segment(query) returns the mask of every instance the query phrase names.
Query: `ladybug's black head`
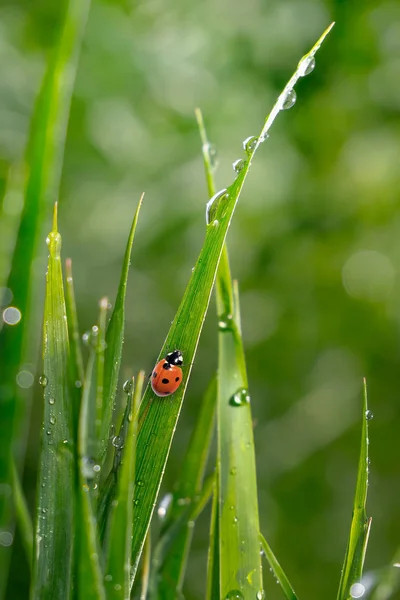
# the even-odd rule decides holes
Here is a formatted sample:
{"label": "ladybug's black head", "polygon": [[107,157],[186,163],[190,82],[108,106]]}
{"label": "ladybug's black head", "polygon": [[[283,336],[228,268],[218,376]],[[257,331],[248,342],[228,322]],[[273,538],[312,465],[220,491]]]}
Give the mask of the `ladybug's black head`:
{"label": "ladybug's black head", "polygon": [[171,365],[177,366],[181,366],[183,363],[183,359],[182,352],[178,350],[174,350],[174,351],[167,354],[165,360]]}

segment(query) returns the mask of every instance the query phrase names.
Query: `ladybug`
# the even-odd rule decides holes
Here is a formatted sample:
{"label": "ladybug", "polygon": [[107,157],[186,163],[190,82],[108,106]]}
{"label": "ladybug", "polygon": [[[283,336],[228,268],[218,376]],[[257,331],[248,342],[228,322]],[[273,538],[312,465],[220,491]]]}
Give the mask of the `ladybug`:
{"label": "ladybug", "polygon": [[182,352],[178,350],[174,350],[166,355],[165,359],[162,359],[154,368],[151,377],[151,385],[153,390],[156,395],[162,397],[170,395],[175,392],[181,383],[182,379],[182,370],[180,367],[183,363],[183,359]]}

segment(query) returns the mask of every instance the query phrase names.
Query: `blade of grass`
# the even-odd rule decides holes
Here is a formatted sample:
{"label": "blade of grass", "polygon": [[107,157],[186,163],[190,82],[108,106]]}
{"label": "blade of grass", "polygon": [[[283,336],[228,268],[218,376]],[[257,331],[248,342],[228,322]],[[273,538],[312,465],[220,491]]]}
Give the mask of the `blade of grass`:
{"label": "blade of grass", "polygon": [[142,194],[137,207],[132,224],[126,248],[125,253],[117,296],[111,318],[107,328],[106,337],[106,346],[104,370],[104,379],[103,402],[100,443],[100,466],[104,467],[109,440],[109,432],[112,424],[113,410],[117,387],[120,369],[124,336],[125,314],[125,300],[131,255],[133,242],[140,210],[144,195]]}
{"label": "blade of grass", "polygon": [[374,588],[370,596],[370,600],[388,600],[394,596],[400,585],[400,548],[398,548],[391,562],[391,564],[381,569],[377,576],[377,580]]}
{"label": "blade of grass", "polygon": [[35,547],[31,593],[32,600],[39,599],[69,598],[71,591],[73,540],[74,506],[72,490],[74,489],[74,434],[68,382],[68,359],[69,353],[68,334],[60,254],[61,250],[61,237],[57,229],[57,203],[54,210],[53,228],[47,239],[49,248],[49,254],[44,315],[43,350],[44,374],[41,381],[44,386],[44,408],[42,442],[38,482],[38,494],[34,541]]}
{"label": "blade of grass", "polygon": [[[217,274],[217,307],[220,329],[219,340],[218,389],[218,468],[221,474],[218,487],[219,509],[219,521],[215,526],[219,548],[218,559],[219,575],[219,596],[226,598],[241,594],[241,598],[263,596],[261,560],[258,544],[259,527],[256,474],[251,411],[249,405],[245,406],[248,396],[248,389],[244,352],[240,332],[240,314],[238,288],[235,287],[235,304],[233,297],[233,288],[230,274],[228,254],[225,244]],[[214,188],[209,153],[209,145],[201,113],[198,109],[196,114],[202,138],[204,162],[209,190]],[[217,581],[209,585],[217,587]]]}
{"label": "blade of grass", "polygon": [[13,492],[17,523],[26,555],[30,570],[32,568],[33,552],[33,525],[17,470],[14,461],[12,467],[12,472]]}
{"label": "blade of grass", "polygon": [[[207,388],[185,457],[180,476],[176,483],[168,519],[166,519],[166,527],[179,518],[185,509],[185,505],[193,500],[196,495],[200,493],[209,452],[214,426],[214,421],[216,398],[216,378],[214,377]],[[182,588],[188,554],[193,533],[193,527],[189,524],[180,533],[171,545],[165,559],[159,568],[157,597],[174,600],[177,592],[181,592]]]}
{"label": "blade of grass", "polygon": [[[89,337],[90,351],[85,374],[80,414],[78,436],[78,488],[77,493],[79,512],[77,521],[76,534],[78,548],[76,565],[78,584],[77,599],[105,600],[106,596],[103,584],[103,576],[100,564],[100,546],[97,536],[97,526],[94,509],[95,498],[97,491],[97,483],[93,483],[95,473],[98,468],[95,461],[92,457],[98,449],[95,421],[96,415],[95,370],[97,339],[95,343]],[[106,307],[101,306],[99,311],[106,313]],[[100,315],[99,322],[104,320]]]}
{"label": "blade of grass", "polygon": [[210,540],[207,565],[207,577],[206,600],[213,600],[219,597],[220,566],[219,553],[219,543],[218,526],[219,520],[218,483],[218,468],[217,466],[216,479],[216,484],[213,495],[210,529]]}
{"label": "blade of grass", "polygon": [[[30,410],[30,395],[16,386],[16,377],[22,362],[31,362],[31,357],[36,355],[38,335],[36,328],[38,308],[34,302],[37,289],[35,273],[32,267],[36,254],[42,227],[58,194],[70,104],[81,42],[90,4],[89,0],[70,0],[66,10],[64,22],[57,45],[45,75],[32,120],[26,159],[27,175],[24,205],[10,272],[6,286],[12,291],[14,304],[22,315],[20,323],[14,326],[4,326],[0,333],[0,379],[3,385],[0,394],[2,417],[0,421],[0,478],[0,530],[13,530],[12,508],[9,495],[3,491],[8,491],[11,480],[10,468],[12,444],[18,470],[25,452],[26,436],[26,425]],[[11,547],[0,546],[0,599],[4,593]]]}
{"label": "blade of grass", "polygon": [[78,322],[72,271],[72,264],[71,259],[67,259],[65,263],[66,271],[66,306],[70,347],[69,367],[70,377],[71,394],[73,401],[74,422],[76,431],[78,430],[79,415],[82,389],[84,378],[84,370],[82,350]]}
{"label": "blade of grass", "polygon": [[277,581],[280,585],[285,596],[287,600],[298,600],[297,596],[287,577],[284,572],[275,556],[263,535],[260,533],[260,539],[262,547],[268,562],[273,573]]}
{"label": "blade of grass", "polygon": [[[132,582],[135,574],[161,482],[173,436],[181,408],[197,346],[208,306],[222,250],[232,217],[252,160],[261,142],[258,140],[231,186],[208,203],[207,213],[210,224],[207,228],[205,240],[182,300],[160,353],[159,358],[164,357],[168,348],[178,348],[183,352],[186,366],[183,371],[183,381],[170,402],[156,396],[148,385],[145,392],[140,411],[137,456],[137,477],[144,485],[135,487],[135,501],[137,521],[132,540],[132,555],[133,559]],[[264,135],[284,103],[282,95],[278,98],[279,110],[274,107],[275,115],[272,120],[269,115],[260,133]],[[331,26],[303,59],[307,60],[315,54]],[[290,80],[293,87],[303,71],[303,61]]]}
{"label": "blade of grass", "polygon": [[368,409],[366,380],[364,380],[363,415],[362,422],[361,445],[356,488],[353,509],[353,513],[348,542],[339,587],[337,600],[346,600],[351,597],[351,589],[353,585],[360,582],[362,574],[371,521],[367,519],[366,510],[366,506],[368,483],[369,460],[368,455],[368,422],[372,415]]}
{"label": "blade of grass", "polygon": [[138,425],[139,408],[145,374],[142,370],[138,375],[132,399],[129,403],[131,407],[131,412],[121,466],[119,472],[115,499],[112,505],[110,517],[110,525],[106,550],[106,569],[105,584],[108,600],[118,600],[130,598],[131,543],[133,520],[133,495],[135,476],[135,461]]}

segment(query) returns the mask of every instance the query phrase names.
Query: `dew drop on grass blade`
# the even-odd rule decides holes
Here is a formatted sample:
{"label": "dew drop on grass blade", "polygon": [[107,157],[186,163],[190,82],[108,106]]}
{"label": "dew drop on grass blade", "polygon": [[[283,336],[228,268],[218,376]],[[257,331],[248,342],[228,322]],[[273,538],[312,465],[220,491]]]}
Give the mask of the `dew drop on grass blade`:
{"label": "dew drop on grass blade", "polygon": [[[90,4],[90,0],[70,0],[66,8],[64,22],[60,30],[60,35],[45,74],[32,119],[26,156],[27,172],[24,205],[10,273],[6,287],[12,291],[14,304],[21,313],[21,322],[16,326],[3,328],[0,333],[0,378],[3,383],[0,400],[2,404],[2,418],[0,422],[0,470],[4,491],[10,483],[10,451],[13,443],[17,470],[22,462],[25,451],[26,437],[26,419],[30,412],[29,391],[20,389],[16,384],[16,378],[21,364],[37,354],[38,333],[35,328],[38,314],[32,310],[32,299],[37,293],[38,280],[32,267],[36,254],[41,229],[50,212],[50,208],[58,195],[61,170],[71,98],[82,39]],[[12,509],[9,496],[0,492],[0,529],[13,532]],[[3,595],[8,571],[11,547],[0,546],[0,599]]]}
{"label": "dew drop on grass blade", "polygon": [[70,598],[72,583],[73,532],[75,511],[73,494],[75,479],[73,418],[69,392],[68,369],[69,347],[61,263],[61,238],[57,228],[57,203],[54,210],[53,228],[47,239],[49,253],[45,300],[43,336],[43,374],[41,378],[44,397],[44,410],[40,462],[37,488],[38,492],[35,528],[33,575],[31,594],[32,599],[48,600],[59,597]]}
{"label": "dew drop on grass blade", "polygon": [[276,582],[280,584],[282,591],[285,596],[287,600],[298,600],[293,588],[275,556],[272,551],[265,538],[260,533],[260,539],[262,548],[268,562],[270,566],[270,569],[274,576],[276,580]]}

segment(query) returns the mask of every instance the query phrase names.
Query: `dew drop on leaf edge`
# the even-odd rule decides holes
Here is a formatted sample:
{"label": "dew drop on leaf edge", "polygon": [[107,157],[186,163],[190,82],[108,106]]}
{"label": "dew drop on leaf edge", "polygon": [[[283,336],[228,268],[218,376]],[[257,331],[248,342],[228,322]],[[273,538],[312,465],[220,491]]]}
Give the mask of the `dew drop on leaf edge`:
{"label": "dew drop on leaf edge", "polygon": [[245,165],[245,161],[242,159],[238,159],[232,163],[232,167],[234,171],[238,174],[242,171]]}
{"label": "dew drop on leaf edge", "polygon": [[240,590],[234,589],[232,590],[230,590],[225,597],[225,600],[244,600],[244,597]]}
{"label": "dew drop on leaf edge", "polygon": [[294,106],[295,102],[296,102],[297,96],[296,91],[293,89],[289,89],[287,92],[282,104],[282,109],[286,110],[289,109]]}

